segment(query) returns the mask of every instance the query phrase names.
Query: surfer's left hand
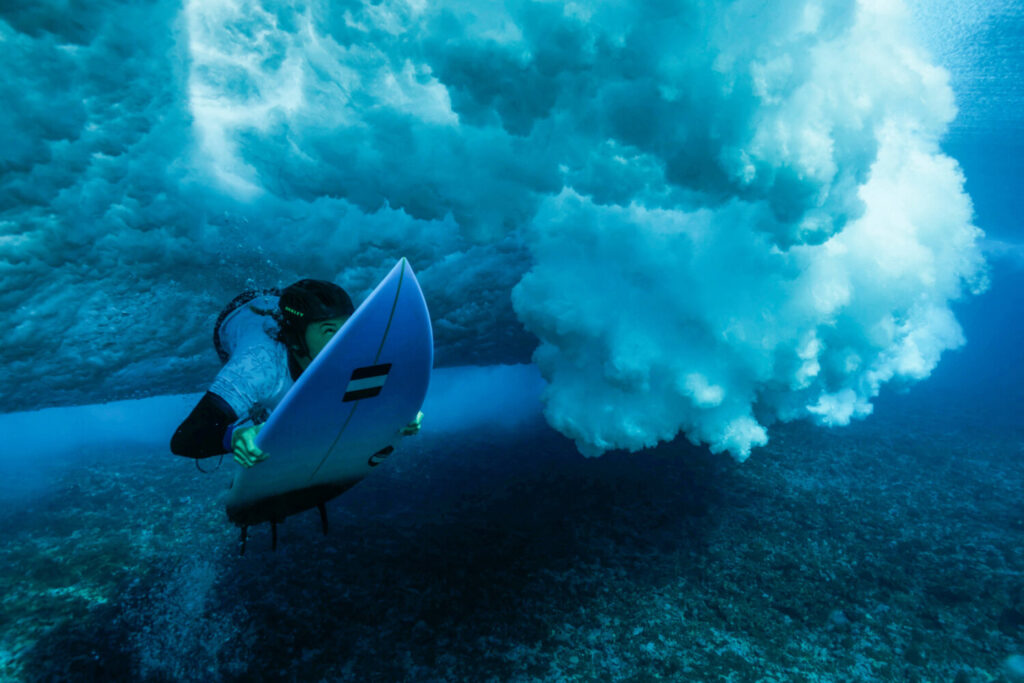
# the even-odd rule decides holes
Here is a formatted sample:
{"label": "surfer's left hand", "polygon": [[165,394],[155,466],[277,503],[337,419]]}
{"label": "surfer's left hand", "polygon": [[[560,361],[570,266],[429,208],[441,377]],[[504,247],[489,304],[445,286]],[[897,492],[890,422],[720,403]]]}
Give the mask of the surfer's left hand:
{"label": "surfer's left hand", "polygon": [[420,430],[423,416],[423,412],[418,412],[416,418],[401,430],[401,435],[406,436],[416,435]]}
{"label": "surfer's left hand", "polygon": [[244,467],[251,467],[267,458],[268,454],[257,447],[255,443],[256,436],[262,428],[263,424],[238,429],[232,436],[232,441],[234,460]]}

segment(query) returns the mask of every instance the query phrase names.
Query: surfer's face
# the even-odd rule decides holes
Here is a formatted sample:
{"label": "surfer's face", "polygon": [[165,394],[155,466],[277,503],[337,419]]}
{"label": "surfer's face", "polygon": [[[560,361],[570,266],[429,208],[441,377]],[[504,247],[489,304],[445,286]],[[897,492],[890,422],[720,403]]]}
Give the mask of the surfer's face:
{"label": "surfer's face", "polygon": [[341,327],[347,319],[347,317],[339,317],[321,321],[317,321],[309,324],[305,333],[307,346],[309,350],[311,360],[317,356],[323,349],[334,335]]}

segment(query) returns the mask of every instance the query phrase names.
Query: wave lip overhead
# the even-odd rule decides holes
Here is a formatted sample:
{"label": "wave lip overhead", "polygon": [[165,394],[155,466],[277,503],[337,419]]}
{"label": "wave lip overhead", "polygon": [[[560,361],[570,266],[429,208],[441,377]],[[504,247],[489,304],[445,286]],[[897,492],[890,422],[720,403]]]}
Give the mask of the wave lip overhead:
{"label": "wave lip overhead", "polygon": [[958,113],[948,72],[934,64],[905,6],[864,0],[797,0],[763,11],[763,3],[490,3],[292,3],[158,2],[139,7],[103,3],[70,13],[47,3],[0,11],[5,144],[0,147],[0,307],[1,411],[199,391],[215,369],[208,331],[218,307],[248,285],[275,286],[306,276],[334,278],[357,296],[365,295],[398,254],[414,262],[433,314],[441,365],[536,362],[544,376],[546,418],[588,454],[648,447],[681,434],[742,459],[767,440],[772,421],[805,418],[833,426],[867,415],[882,385],[922,380],[964,336],[949,303],[986,287],[985,265],[962,170],[939,146]]}

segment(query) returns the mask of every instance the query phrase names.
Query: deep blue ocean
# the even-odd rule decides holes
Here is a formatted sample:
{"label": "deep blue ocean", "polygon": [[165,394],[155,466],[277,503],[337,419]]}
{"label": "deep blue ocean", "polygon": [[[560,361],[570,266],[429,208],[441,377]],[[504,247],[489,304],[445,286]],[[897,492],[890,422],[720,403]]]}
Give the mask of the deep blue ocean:
{"label": "deep blue ocean", "polygon": [[[596,2],[188,1],[0,4],[0,681],[821,682],[1024,682],[1024,9],[1004,0],[881,3],[868,0]],[[195,461],[170,453],[169,439],[221,368],[210,337],[218,312],[240,291],[316,277],[343,285],[358,305],[401,256],[414,267],[431,313],[436,360],[421,427],[361,483],[327,503],[328,533],[313,509],[271,525],[250,527],[244,555],[223,503],[237,466],[229,457]]]}

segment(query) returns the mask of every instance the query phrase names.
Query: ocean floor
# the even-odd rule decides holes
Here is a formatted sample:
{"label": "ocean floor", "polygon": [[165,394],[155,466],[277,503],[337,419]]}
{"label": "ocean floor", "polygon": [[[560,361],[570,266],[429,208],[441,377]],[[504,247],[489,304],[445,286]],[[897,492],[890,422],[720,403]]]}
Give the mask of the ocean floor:
{"label": "ocean floor", "polygon": [[268,526],[253,528],[245,556],[238,555],[238,531],[227,523],[218,497],[230,478],[231,462],[209,476],[170,454],[123,449],[85,455],[57,473],[53,486],[16,505],[0,500],[4,541],[0,548],[0,678],[7,680],[583,681],[1003,681],[1007,656],[1024,653],[1024,433],[1015,415],[994,419],[978,406],[891,399],[866,421],[834,431],[801,424],[774,426],[771,443],[742,464],[680,441],[648,452],[584,459],[566,440],[545,428],[458,435],[432,435],[428,423],[368,479],[329,505],[331,532],[323,537],[315,511],[290,519],[279,527],[279,548],[272,553]]}

